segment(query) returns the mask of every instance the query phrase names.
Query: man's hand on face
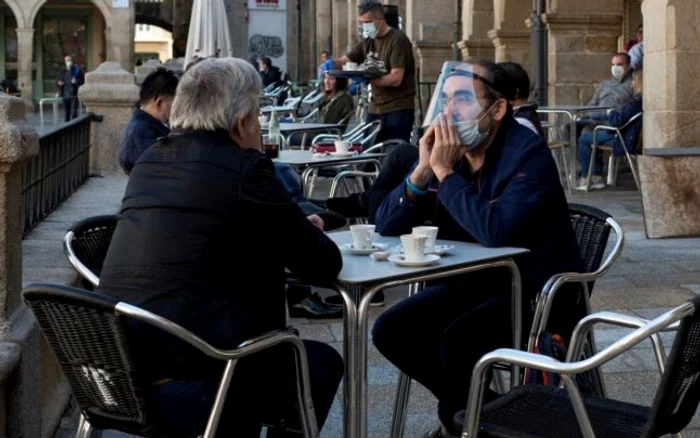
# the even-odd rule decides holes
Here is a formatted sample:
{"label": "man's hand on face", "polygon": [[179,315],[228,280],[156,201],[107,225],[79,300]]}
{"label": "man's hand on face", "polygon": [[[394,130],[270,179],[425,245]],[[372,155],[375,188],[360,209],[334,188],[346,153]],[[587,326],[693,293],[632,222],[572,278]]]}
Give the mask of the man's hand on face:
{"label": "man's hand on face", "polygon": [[434,175],[430,165],[430,157],[434,142],[435,126],[431,125],[426,131],[419,141],[419,162],[410,177],[411,183],[420,188],[427,186]]}
{"label": "man's hand on face", "polygon": [[437,116],[439,117],[435,126],[435,139],[430,159],[430,165],[435,175],[441,183],[449,174],[454,172],[453,168],[460,159],[464,152],[461,147],[461,143],[458,134],[451,117],[447,117],[442,113]]}

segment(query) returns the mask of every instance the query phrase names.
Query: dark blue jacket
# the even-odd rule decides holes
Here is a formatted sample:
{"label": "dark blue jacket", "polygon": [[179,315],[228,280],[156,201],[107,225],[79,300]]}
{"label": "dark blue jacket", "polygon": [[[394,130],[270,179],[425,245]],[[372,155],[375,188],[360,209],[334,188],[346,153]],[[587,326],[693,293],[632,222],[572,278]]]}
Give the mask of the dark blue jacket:
{"label": "dark blue jacket", "polygon": [[132,116],[127,126],[124,131],[121,142],[119,160],[121,166],[126,173],[129,174],[143,152],[156,142],[158,138],[165,137],[170,133],[170,129],[161,122],[143,110],[137,109]]}
{"label": "dark blue jacket", "polygon": [[[634,99],[616,110],[611,111],[608,120],[608,125],[616,127],[620,127],[627,123],[633,116],[643,111],[643,102],[642,95],[636,95]],[[637,119],[622,132],[629,154],[636,154],[639,137],[642,127],[642,117]],[[617,156],[625,155],[624,149],[619,139],[616,135],[613,145],[613,154]]]}
{"label": "dark blue jacket", "polygon": [[476,242],[488,247],[506,246],[527,248],[531,252],[515,260],[520,269],[525,297],[532,299],[550,277],[557,273],[583,270],[582,263],[571,225],[567,202],[555,163],[545,141],[529,129],[516,122],[512,117],[506,117],[492,144],[487,150],[484,165],[480,171],[472,173],[464,160],[455,166],[455,172],[439,184],[435,178],[430,186],[432,192],[413,200],[407,199],[405,181],[386,197],[379,209],[375,219],[378,232],[384,235],[399,235],[410,232],[413,226],[428,223],[440,227],[438,238],[461,241]]}

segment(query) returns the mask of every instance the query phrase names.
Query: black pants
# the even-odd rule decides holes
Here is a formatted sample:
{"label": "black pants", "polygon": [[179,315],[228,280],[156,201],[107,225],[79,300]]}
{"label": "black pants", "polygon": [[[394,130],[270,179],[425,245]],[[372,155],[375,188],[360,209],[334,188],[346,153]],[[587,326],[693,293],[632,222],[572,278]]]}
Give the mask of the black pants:
{"label": "black pants", "polygon": [[[290,432],[285,429],[300,430],[300,426],[293,375],[294,371],[291,347],[281,346],[240,360],[237,365],[216,436],[221,437],[259,437],[263,425],[278,426],[268,431],[267,437],[300,437],[298,433]],[[169,436],[197,436],[203,434],[218,388],[220,376],[214,379],[194,381],[175,381],[163,384],[155,389],[154,395],[159,405],[160,422],[165,425]],[[312,397],[319,429],[324,424],[344,371],[342,358],[332,347],[316,341],[304,341],[308,358]],[[285,367],[285,360],[289,365]]]}
{"label": "black pants", "polygon": [[453,418],[456,413],[466,408],[471,376],[475,364],[484,354],[501,347],[512,347],[510,296],[510,276],[507,270],[488,270],[462,276],[449,283],[432,286],[418,294],[397,304],[383,313],[376,322],[373,329],[373,341],[379,351],[400,370],[429,389],[439,401],[438,416],[443,425],[455,436],[461,432],[453,430]]}
{"label": "black pants", "polygon": [[382,126],[376,138],[376,143],[392,139],[402,139],[409,143],[413,126],[415,114],[413,109],[392,111],[384,114],[377,114],[367,113],[366,120],[368,123],[376,120],[381,120]]}
{"label": "black pants", "polygon": [[71,98],[63,98],[64,111],[65,117],[65,121],[67,122],[77,117],[77,112],[79,104],[76,96]]}

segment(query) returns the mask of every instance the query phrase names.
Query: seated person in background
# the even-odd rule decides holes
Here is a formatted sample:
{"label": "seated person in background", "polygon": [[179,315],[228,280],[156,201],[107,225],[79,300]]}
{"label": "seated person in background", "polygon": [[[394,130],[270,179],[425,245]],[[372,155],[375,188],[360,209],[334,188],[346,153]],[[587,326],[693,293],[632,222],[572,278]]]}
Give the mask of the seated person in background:
{"label": "seated person in background", "polygon": [[537,112],[538,104],[529,102],[531,82],[527,73],[520,64],[513,62],[502,62],[498,64],[508,75],[515,86],[515,93],[511,101],[514,116],[516,121],[527,127],[534,132],[544,138],[546,137],[542,128],[540,118]]}
{"label": "seated person in background", "polygon": [[[604,125],[619,127],[623,126],[635,115],[642,112],[643,108],[642,90],[643,86],[643,70],[634,70],[633,75],[633,80],[635,95],[631,101],[616,110],[609,111],[607,120]],[[593,137],[593,132],[584,132],[580,137],[578,151],[581,169],[581,176],[580,183],[577,189],[585,190],[587,186],[587,181],[592,151]],[[638,141],[642,126],[642,118],[639,118],[623,132],[629,154],[636,154]],[[625,151],[615,132],[599,130],[596,139],[598,145],[613,145],[613,155],[618,156],[624,155]],[[591,179],[591,188],[600,189],[605,187],[605,182],[602,176],[603,168],[603,157],[601,153],[597,153],[594,162]]]}
{"label": "seated person in background", "polygon": [[[375,217],[378,232],[383,235],[397,236],[411,233],[412,227],[427,224],[440,227],[438,238],[480,243],[486,247],[508,246],[526,248],[531,252],[516,258],[522,280],[523,302],[523,327],[529,327],[534,298],[553,274],[582,270],[582,264],[571,225],[567,202],[553,157],[543,139],[514,120],[511,106],[505,96],[513,96],[512,84],[504,70],[489,60],[472,59],[464,63],[449,62],[442,70],[428,113],[428,120],[433,119],[420,141],[418,161],[413,170],[383,201]],[[447,437],[460,435],[453,425],[454,414],[466,407],[472,369],[482,355],[497,348],[512,346],[511,301],[511,274],[505,269],[490,269],[460,276],[435,284],[386,310],[374,324],[373,341],[379,351],[402,371],[428,388],[438,399],[438,416],[441,424],[423,437]],[[555,334],[569,335],[584,309],[566,300],[579,298],[576,293],[562,293],[556,305],[566,304],[553,313],[549,328],[558,323]]]}
{"label": "seated person in background", "polygon": [[[261,80],[254,67],[241,58],[205,59],[183,74],[172,109],[172,134],[158,141],[144,153],[131,172],[118,221],[104,265],[98,290],[176,322],[218,348],[233,349],[245,340],[286,327],[285,296],[286,269],[302,280],[326,283],[335,279],[343,266],[339,248],[321,231],[318,217],[307,218],[284,191],[275,175],[271,161],[261,151],[261,136],[258,118]],[[168,436],[197,436],[203,434],[225,364],[211,359],[161,331],[135,323],[127,330],[134,348],[133,355],[152,387],[152,394],[144,394],[157,404],[157,422]],[[299,418],[296,410],[295,371],[289,347],[283,345],[238,361],[216,437],[259,437],[262,423],[279,427],[268,431],[267,437],[300,436],[285,429],[299,430]],[[319,342],[305,341],[311,379],[311,391],[319,428],[323,425],[343,374],[342,358],[332,347]]]}
{"label": "seated person in background", "polygon": [[144,151],[152,145],[158,138],[167,136],[171,131],[167,125],[173,100],[175,96],[178,83],[178,79],[173,72],[159,67],[157,70],[149,74],[144,80],[140,88],[139,99],[139,108],[135,110],[123,134],[120,147],[119,162],[124,172],[128,175]]}
{"label": "seated person in background", "polygon": [[354,107],[354,99],[347,93],[348,85],[348,78],[330,76],[326,74],[323,80],[323,90],[325,95],[319,106],[320,119],[327,124],[336,124],[344,120],[347,126],[347,117],[352,114]]}
{"label": "seated person in background", "polygon": [[[588,103],[588,105],[612,108],[620,107],[633,99],[634,93],[631,74],[630,55],[626,53],[617,53],[612,57],[612,61],[611,71],[612,77],[601,82],[599,86],[597,87],[593,96]],[[593,115],[594,119],[604,120],[605,113],[601,115]]]}
{"label": "seated person in background", "polygon": [[282,76],[281,72],[279,68],[272,65],[272,60],[268,57],[263,57],[259,59],[258,64],[259,73],[262,80],[263,88],[267,87],[272,84],[279,85],[282,81]]}

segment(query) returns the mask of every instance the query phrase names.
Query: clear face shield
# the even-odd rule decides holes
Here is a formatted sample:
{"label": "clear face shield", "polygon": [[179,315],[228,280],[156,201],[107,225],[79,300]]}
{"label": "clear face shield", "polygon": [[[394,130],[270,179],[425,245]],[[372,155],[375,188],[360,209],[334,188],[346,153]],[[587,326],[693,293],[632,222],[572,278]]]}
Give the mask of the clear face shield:
{"label": "clear face shield", "polygon": [[464,148],[472,149],[480,145],[490,133],[488,127],[479,128],[479,121],[495,106],[496,102],[489,102],[488,95],[494,85],[478,72],[479,67],[467,63],[455,61],[449,61],[444,64],[429,105],[422,126],[425,130],[433,124],[445,123],[450,119],[454,124]]}

